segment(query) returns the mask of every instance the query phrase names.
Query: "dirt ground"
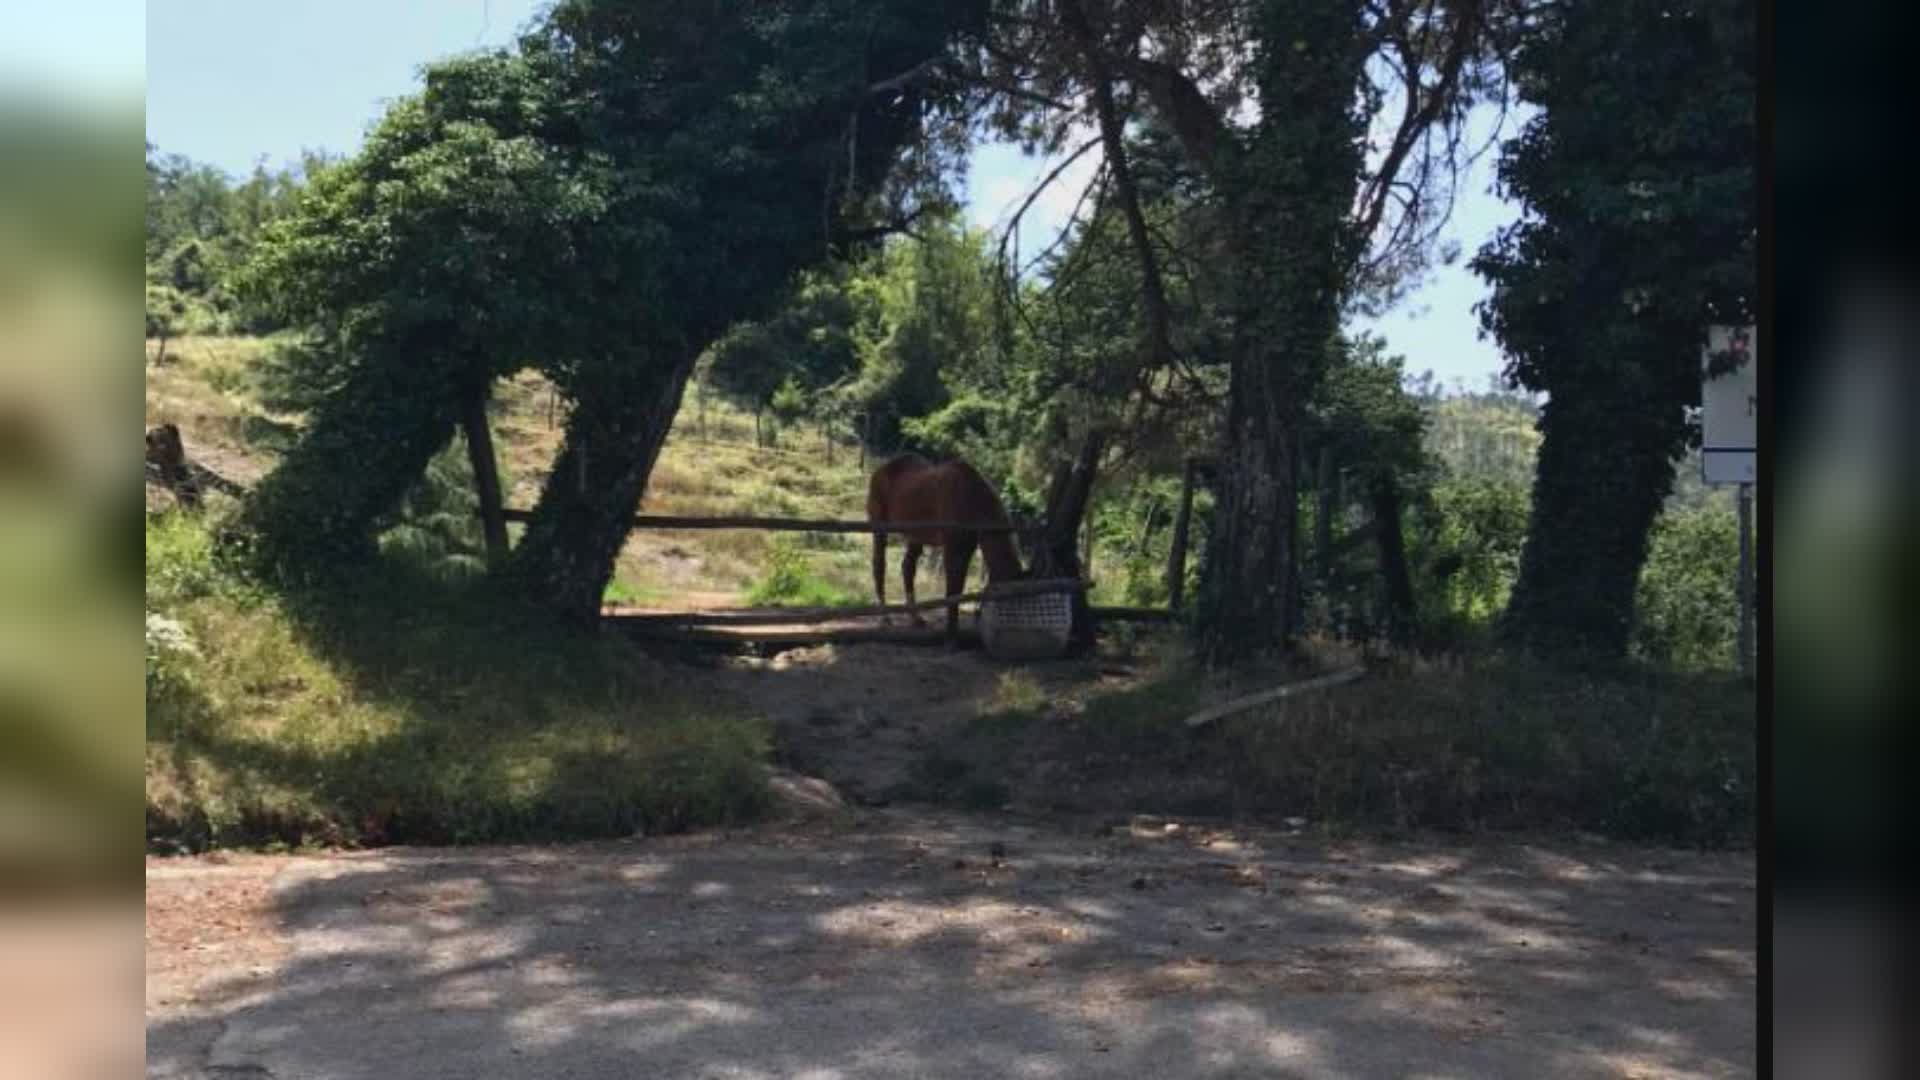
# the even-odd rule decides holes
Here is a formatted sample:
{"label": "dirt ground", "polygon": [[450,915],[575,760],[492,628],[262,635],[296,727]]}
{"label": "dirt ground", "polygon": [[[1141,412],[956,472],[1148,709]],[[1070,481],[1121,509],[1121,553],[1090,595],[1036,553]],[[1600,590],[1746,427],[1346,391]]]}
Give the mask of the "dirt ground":
{"label": "dirt ground", "polygon": [[1278,833],[1139,819],[1125,825],[886,809],[725,833],[546,848],[410,849],[316,856],[148,861],[148,1076],[159,1077],[1135,1077],[1722,1077],[1754,1074],[1754,884],[1752,860],[1601,846],[1334,844]]}
{"label": "dirt ground", "polygon": [[[913,787],[928,752],[951,739],[993,703],[1004,681],[1013,676],[1038,687],[1056,716],[1077,711],[1089,695],[1133,685],[1144,672],[1141,661],[1108,657],[1015,665],[997,661],[979,649],[877,644],[794,647],[767,658],[735,657],[718,663],[718,685],[773,721],[780,761],[796,772],[825,778],[856,804],[885,805]],[[1008,808],[1032,808],[1031,772],[1015,770],[1008,774]]]}

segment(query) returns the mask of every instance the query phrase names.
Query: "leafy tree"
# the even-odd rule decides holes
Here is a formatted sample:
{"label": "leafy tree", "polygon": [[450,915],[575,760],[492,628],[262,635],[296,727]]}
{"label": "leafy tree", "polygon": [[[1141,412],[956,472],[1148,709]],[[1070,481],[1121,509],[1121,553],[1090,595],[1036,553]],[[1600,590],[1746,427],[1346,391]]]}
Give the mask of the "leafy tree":
{"label": "leafy tree", "polygon": [[205,325],[207,318],[205,311],[191,296],[172,286],[150,281],[145,286],[145,336],[157,342],[153,363],[157,365],[166,363],[168,345],[171,340]]}
{"label": "leafy tree", "polygon": [[[539,357],[559,376],[580,352],[608,344],[630,328],[603,282],[616,265],[588,257],[613,201],[614,173],[590,158],[571,158],[536,133],[535,124],[551,103],[548,84],[521,58],[496,53],[446,62],[428,69],[424,92],[394,104],[355,157],[314,177],[297,213],[270,226],[241,281],[250,298],[304,333],[292,357],[298,396],[318,406],[307,434],[250,498],[245,520],[269,566],[306,573],[370,549],[376,521],[393,508],[450,437],[462,404],[497,376]],[[645,265],[634,266],[622,286],[645,288]],[[583,303],[599,317],[580,318]]]}
{"label": "leafy tree", "polygon": [[305,183],[305,177],[325,166],[323,156],[309,153],[300,167],[271,172],[259,164],[246,181],[235,184],[224,172],[177,155],[165,155],[148,142],[146,168],[146,258],[148,279],[184,295],[198,317],[192,330],[262,332],[278,328],[276,323],[237,294],[233,277],[267,224],[290,211]]}
{"label": "leafy tree", "polygon": [[1546,394],[1529,535],[1504,625],[1508,638],[1533,649],[1622,655],[1629,645],[1637,583],[1651,529],[1691,435],[1686,406],[1698,403],[1701,353],[1711,323],[1748,324],[1754,316],[1754,39],[1751,7],[1731,0],[1632,0],[1626,3],[1545,5],[1527,29],[1512,65],[1520,96],[1542,110],[1501,153],[1500,181],[1527,213],[1482,250],[1472,265],[1495,287],[1480,316],[1510,357],[1507,375],[1518,384]]}
{"label": "leafy tree", "polygon": [[860,360],[859,375],[841,391],[853,409],[866,417],[864,434],[873,449],[884,452],[907,448],[934,453],[938,448],[910,423],[932,415],[952,401],[952,379],[981,368],[992,345],[991,301],[993,277],[984,235],[963,225],[952,215],[941,217],[888,244],[869,273],[856,279],[853,294],[862,314],[854,329],[854,344]]}
{"label": "leafy tree", "polygon": [[789,298],[770,318],[738,324],[710,347],[706,383],[754,412],[757,419],[771,408],[785,424],[814,411],[825,391],[854,374],[860,360],[854,339],[855,306],[846,280],[853,272],[840,265],[803,273]]}
{"label": "leafy tree", "polygon": [[[1217,214],[1225,335],[1217,344],[1228,369],[1226,423],[1219,428],[1222,471],[1196,625],[1208,658],[1226,663],[1283,646],[1290,624],[1297,443],[1303,407],[1318,381],[1343,306],[1366,292],[1387,292],[1418,265],[1445,200],[1444,178],[1454,141],[1425,138],[1434,125],[1456,125],[1473,93],[1485,89],[1488,3],[1347,5],[1271,0],[1245,5],[1037,2],[1012,6],[978,79],[1006,95],[994,122],[1036,144],[1060,145],[1075,119],[1094,121],[1139,273],[1138,341],[1153,368],[1173,364],[1177,347],[1160,246],[1128,145],[1127,123],[1141,111],[1151,113],[1173,139]],[[1376,166],[1362,154],[1363,134],[1390,94],[1398,94],[1404,110]]]}
{"label": "leafy tree", "polygon": [[511,50],[434,66],[422,94],[395,105],[358,158],[325,173],[257,260],[255,285],[317,342],[318,377],[330,386],[312,427],[250,502],[248,522],[275,566],[314,566],[367,545],[370,529],[445,442],[457,415],[494,377],[536,364],[574,401],[564,442],[510,569],[529,593],[568,617],[592,619],[696,358],[732,324],[766,317],[798,272],[855,243],[875,217],[941,201],[956,142],[939,128],[953,107],[923,75],[978,12],[971,4],[907,5],[869,0],[662,6],[562,0]]}

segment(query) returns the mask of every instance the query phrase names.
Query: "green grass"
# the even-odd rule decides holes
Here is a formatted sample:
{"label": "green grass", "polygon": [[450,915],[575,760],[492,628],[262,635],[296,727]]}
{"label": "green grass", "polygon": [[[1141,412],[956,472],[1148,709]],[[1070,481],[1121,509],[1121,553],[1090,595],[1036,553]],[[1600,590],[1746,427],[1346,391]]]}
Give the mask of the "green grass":
{"label": "green grass", "polygon": [[802,543],[783,537],[770,546],[767,573],[751,585],[747,593],[748,604],[759,606],[832,607],[858,605],[860,598],[846,590],[821,578],[811,569]]}
{"label": "green grass", "polygon": [[639,586],[631,585],[620,578],[616,578],[607,585],[603,593],[603,603],[630,606],[652,606],[671,603],[672,594],[663,590],[643,585]]}
{"label": "green grass", "polygon": [[685,693],[660,665],[624,641],[572,635],[477,589],[426,578],[391,560],[349,591],[271,597],[222,568],[203,523],[172,513],[147,522],[149,606],[147,685],[146,819],[149,844],[164,849],[276,843],[342,845],[533,840],[626,835],[745,819],[764,809],[767,727],[726,703]]}

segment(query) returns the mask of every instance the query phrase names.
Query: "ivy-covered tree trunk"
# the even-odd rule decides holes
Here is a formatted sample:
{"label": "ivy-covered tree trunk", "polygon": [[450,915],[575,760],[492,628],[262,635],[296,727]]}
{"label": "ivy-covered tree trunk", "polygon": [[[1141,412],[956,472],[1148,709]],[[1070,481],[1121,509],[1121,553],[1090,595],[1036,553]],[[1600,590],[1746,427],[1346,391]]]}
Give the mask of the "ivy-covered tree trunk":
{"label": "ivy-covered tree trunk", "polygon": [[1526,30],[1510,63],[1523,99],[1540,110],[1502,151],[1500,181],[1528,212],[1484,247],[1472,265],[1494,288],[1480,315],[1509,356],[1508,378],[1551,397],[1543,411],[1532,515],[1518,579],[1501,627],[1507,640],[1535,651],[1622,656],[1629,641],[1637,583],[1651,527],[1671,486],[1674,460],[1686,449],[1685,408],[1698,401],[1702,347],[1711,324],[1750,325],[1756,296],[1753,90],[1757,57],[1750,4],[1718,0],[1676,6],[1647,0],[1562,6]]}
{"label": "ivy-covered tree trunk", "polygon": [[570,621],[589,624],[599,616],[603,594],[645,492],[646,484],[679,409],[695,360],[690,356],[653,380],[636,376],[618,388],[583,394],[571,413],[563,442],[524,538],[514,551],[511,567],[515,579],[534,601]]}
{"label": "ivy-covered tree trunk", "polygon": [[1360,170],[1359,140],[1365,125],[1356,100],[1367,54],[1356,7],[1299,0],[1268,0],[1259,13],[1261,121],[1246,152],[1220,176],[1233,221],[1231,248],[1238,282],[1226,428],[1222,433],[1221,476],[1196,624],[1202,654],[1210,664],[1227,664],[1285,649],[1290,628],[1299,471],[1295,460],[1301,404],[1324,366],[1353,270],[1355,231],[1350,221]]}
{"label": "ivy-covered tree trunk", "polygon": [[450,443],[459,422],[463,390],[472,377],[456,365],[432,361],[433,344],[417,340],[377,347],[380,353],[358,364],[316,413],[304,436],[249,496],[232,535],[252,545],[251,556],[265,572],[287,580],[328,574],[345,564],[371,557],[376,523],[397,506],[437,452]]}
{"label": "ivy-covered tree trunk", "polygon": [[[1288,623],[1290,544],[1294,529],[1291,454],[1293,442],[1284,414],[1256,406],[1247,394],[1232,395],[1213,523],[1199,593],[1198,625],[1203,653],[1210,664],[1227,664],[1283,647]],[[1233,378],[1236,388],[1269,381],[1271,365],[1256,355],[1234,363]]]}
{"label": "ivy-covered tree trunk", "polygon": [[1664,393],[1635,393],[1617,383],[1553,395],[1543,409],[1531,516],[1518,577],[1500,628],[1507,641],[1541,653],[1625,655],[1631,634],[1637,585],[1652,528],[1672,485],[1675,459],[1685,446],[1684,386]]}

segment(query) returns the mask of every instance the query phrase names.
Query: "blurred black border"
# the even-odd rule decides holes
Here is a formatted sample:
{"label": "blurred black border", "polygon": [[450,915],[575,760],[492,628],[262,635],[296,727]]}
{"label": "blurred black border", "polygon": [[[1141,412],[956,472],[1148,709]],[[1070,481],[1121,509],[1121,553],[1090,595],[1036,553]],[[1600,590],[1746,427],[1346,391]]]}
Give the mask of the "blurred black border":
{"label": "blurred black border", "polygon": [[[1912,979],[1894,976],[1916,944],[1907,919],[1914,893],[1904,857],[1912,850],[1904,786],[1893,771],[1912,758],[1914,664],[1899,664],[1892,693],[1882,704],[1877,739],[1847,762],[1871,812],[1864,818],[1832,817],[1823,823],[1784,819],[1774,813],[1775,660],[1782,659],[1790,679],[1821,677],[1774,654],[1771,558],[1775,462],[1791,462],[1808,448],[1807,411],[1822,388],[1823,361],[1841,317],[1839,298],[1864,279],[1897,289],[1906,297],[1906,346],[1911,353],[1920,312],[1920,190],[1910,161],[1916,127],[1912,106],[1920,12],[1908,4],[1857,2],[1773,6],[1764,0],[1757,5],[1760,30],[1761,218],[1760,412],[1762,577],[1759,595],[1761,666],[1761,803],[1769,819],[1758,833],[1762,1060],[1769,1060],[1774,1043],[1773,940],[1776,897],[1795,930],[1828,925],[1855,927],[1878,949],[1877,970],[1855,973],[1879,988],[1879,1007],[1857,1021],[1883,1043],[1889,1075],[1914,1074],[1898,1065],[1918,1062]],[[1917,656],[1914,596],[1920,596],[1920,554],[1913,541],[1916,486],[1913,426],[1907,426],[1894,470],[1895,490],[1884,493],[1906,538],[1887,595],[1909,599],[1893,603],[1896,656]],[[1911,362],[1897,367],[1899,408],[1920,400]],[[1823,723],[1818,709],[1785,717],[1787,723]],[[1865,835],[1833,835],[1834,825],[1862,827]],[[1780,763],[1792,785],[1797,762]]]}

